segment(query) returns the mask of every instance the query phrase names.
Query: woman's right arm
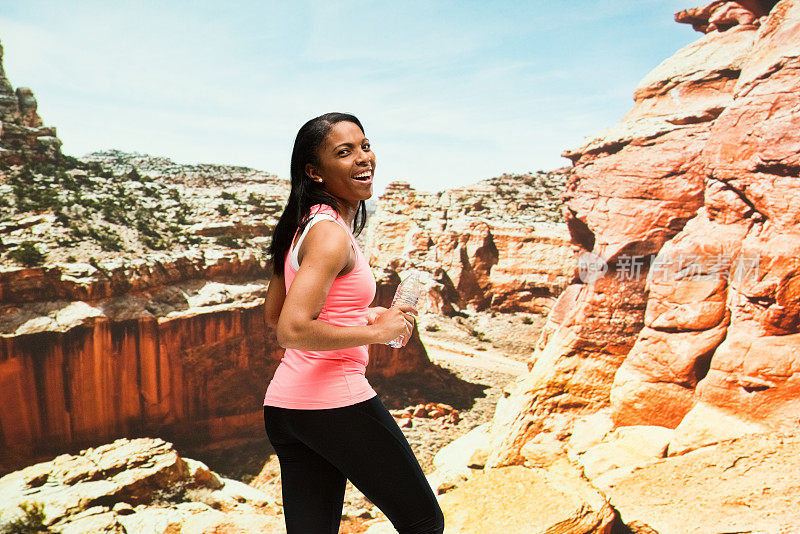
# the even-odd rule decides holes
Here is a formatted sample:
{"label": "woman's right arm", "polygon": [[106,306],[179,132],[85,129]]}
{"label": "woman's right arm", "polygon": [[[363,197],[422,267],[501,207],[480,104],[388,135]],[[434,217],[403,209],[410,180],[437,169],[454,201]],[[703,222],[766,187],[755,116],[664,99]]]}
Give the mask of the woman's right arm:
{"label": "woman's right arm", "polygon": [[301,246],[305,252],[298,271],[287,293],[277,325],[277,338],[281,347],[305,350],[334,350],[376,343],[385,343],[401,335],[410,335],[411,322],[402,311],[396,309],[385,312],[372,324],[361,326],[335,326],[318,319],[328,293],[335,279],[348,263],[351,249],[350,238],[342,227],[331,221],[321,221],[310,229]]}

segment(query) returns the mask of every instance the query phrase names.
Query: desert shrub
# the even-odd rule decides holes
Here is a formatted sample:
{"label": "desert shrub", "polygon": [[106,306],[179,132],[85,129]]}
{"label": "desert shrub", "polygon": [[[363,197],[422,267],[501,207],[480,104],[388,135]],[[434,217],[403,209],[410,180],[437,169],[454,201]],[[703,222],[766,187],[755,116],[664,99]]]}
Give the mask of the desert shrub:
{"label": "desert shrub", "polygon": [[529,325],[534,323],[533,319],[530,316],[524,316],[522,320],[523,324]]}
{"label": "desert shrub", "polygon": [[144,182],[145,180],[135,167],[133,167],[125,176],[128,180],[140,182]]}
{"label": "desert shrub", "polygon": [[140,236],[140,240],[142,244],[149,248],[153,250],[165,250],[168,246],[168,242],[163,238],[159,236],[153,236],[144,234]]}
{"label": "desert shrub", "polygon": [[179,225],[186,225],[190,224],[186,216],[186,212],[178,210],[175,215],[175,222]]}
{"label": "desert shrub", "polygon": [[217,205],[216,209],[221,216],[226,216],[230,214],[230,210],[227,205],[221,203]]}
{"label": "desert shrub", "polygon": [[229,234],[225,234],[217,237],[215,241],[218,245],[230,248],[242,248],[246,245],[240,239],[235,236]]}
{"label": "desert shrub", "polygon": [[158,190],[159,189],[154,186],[147,186],[143,187],[143,194],[148,197],[158,199],[160,198],[160,194]]}
{"label": "desert shrub", "polygon": [[0,534],[30,534],[52,532],[44,526],[45,516],[44,505],[40,503],[27,503],[23,502],[19,506],[23,513],[23,515],[9,522],[2,523],[0,527]]}
{"label": "desert shrub", "polygon": [[82,240],[87,234],[86,228],[74,221],[70,221],[69,224],[70,234],[74,240]]}
{"label": "desert shrub", "polygon": [[107,198],[102,201],[101,213],[104,219],[112,223],[119,224],[124,224],[128,222],[128,212],[112,198]]}
{"label": "desert shrub", "polygon": [[238,200],[235,194],[225,191],[223,191],[220,195],[220,196],[223,200],[227,200],[236,202]]}
{"label": "desert shrub", "polygon": [[436,332],[440,330],[440,329],[439,325],[434,323],[435,324],[430,324],[425,327],[425,330],[429,332]]}
{"label": "desert shrub", "polygon": [[469,334],[473,337],[474,337],[480,341],[489,341],[484,332],[481,331],[474,328],[470,330]]}
{"label": "desert shrub", "polygon": [[8,253],[9,258],[19,262],[26,266],[30,266],[41,265],[45,259],[45,255],[41,253],[31,241],[25,241],[19,245]]}
{"label": "desert shrub", "polygon": [[82,166],[82,162],[76,158],[71,156],[65,155],[61,155],[59,159],[59,164],[65,169],[69,170],[81,167]]}
{"label": "desert shrub", "polygon": [[90,226],[88,229],[89,236],[97,242],[103,250],[110,251],[118,251],[122,249],[122,238],[117,232],[109,228],[95,227]]}

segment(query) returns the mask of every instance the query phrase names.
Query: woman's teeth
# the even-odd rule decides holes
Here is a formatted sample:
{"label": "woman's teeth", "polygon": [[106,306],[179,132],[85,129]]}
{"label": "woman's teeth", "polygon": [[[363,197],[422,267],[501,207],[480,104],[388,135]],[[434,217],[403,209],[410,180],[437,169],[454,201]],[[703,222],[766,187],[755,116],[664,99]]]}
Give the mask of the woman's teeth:
{"label": "woman's teeth", "polygon": [[371,171],[366,171],[362,173],[353,177],[355,179],[359,180],[363,180],[368,178],[371,177]]}

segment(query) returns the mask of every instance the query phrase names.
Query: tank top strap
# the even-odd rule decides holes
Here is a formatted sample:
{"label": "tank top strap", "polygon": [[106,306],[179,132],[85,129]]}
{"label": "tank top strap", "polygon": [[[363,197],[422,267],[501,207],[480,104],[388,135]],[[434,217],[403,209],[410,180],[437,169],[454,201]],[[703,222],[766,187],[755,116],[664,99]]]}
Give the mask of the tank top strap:
{"label": "tank top strap", "polygon": [[316,215],[327,215],[331,217],[341,226],[345,229],[353,244],[358,250],[358,244],[353,235],[351,230],[344,219],[330,206],[323,204],[319,204],[311,207],[310,212],[312,217]]}
{"label": "tank top strap", "polygon": [[302,233],[295,244],[291,246],[289,253],[292,268],[296,271],[299,269],[298,251],[303,240],[312,226],[322,220],[330,220],[337,223],[344,228],[348,235],[355,252],[357,260],[359,255],[359,248],[352,233],[344,221],[338,213],[327,205],[318,204],[313,206],[307,219],[306,225]]}

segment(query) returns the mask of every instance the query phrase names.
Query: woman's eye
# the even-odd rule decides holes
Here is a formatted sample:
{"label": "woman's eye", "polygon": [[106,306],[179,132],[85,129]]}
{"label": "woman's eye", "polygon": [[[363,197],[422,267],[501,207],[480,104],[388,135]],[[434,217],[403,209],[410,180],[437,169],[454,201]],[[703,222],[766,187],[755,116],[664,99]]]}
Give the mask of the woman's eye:
{"label": "woman's eye", "polygon": [[344,156],[348,154],[349,152],[349,150],[343,149],[344,150],[340,150],[338,154],[340,156]]}
{"label": "woman's eye", "polygon": [[362,146],[362,148],[363,150],[368,151],[370,150],[371,146],[369,143],[367,143]]}

